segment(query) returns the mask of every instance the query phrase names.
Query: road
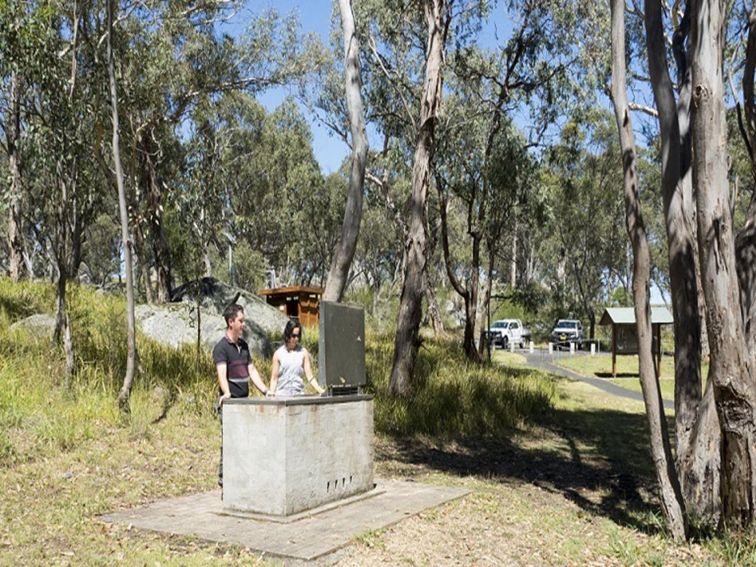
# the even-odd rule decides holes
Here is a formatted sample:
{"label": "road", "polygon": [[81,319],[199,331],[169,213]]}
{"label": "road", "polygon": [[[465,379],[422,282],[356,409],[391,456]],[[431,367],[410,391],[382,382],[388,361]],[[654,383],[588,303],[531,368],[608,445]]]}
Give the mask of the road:
{"label": "road", "polygon": [[[605,379],[585,376],[565,368],[555,365],[554,361],[567,356],[590,356],[586,353],[575,353],[574,355],[562,354],[550,354],[545,350],[536,350],[532,354],[526,351],[515,351],[524,355],[529,366],[543,370],[548,372],[584,382],[610,394],[625,398],[639,401],[643,401],[643,397],[641,393],[629,390],[621,387]],[[668,409],[674,409],[674,402],[670,400],[664,400],[664,407]]]}

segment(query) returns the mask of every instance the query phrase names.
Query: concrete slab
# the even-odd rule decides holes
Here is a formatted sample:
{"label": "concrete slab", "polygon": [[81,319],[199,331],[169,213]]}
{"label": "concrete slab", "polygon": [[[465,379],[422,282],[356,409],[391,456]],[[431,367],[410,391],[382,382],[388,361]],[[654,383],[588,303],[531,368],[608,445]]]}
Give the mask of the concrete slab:
{"label": "concrete slab", "polygon": [[305,560],[313,560],[338,550],[360,534],[389,526],[415,514],[461,497],[469,493],[466,489],[395,480],[378,480],[374,491],[337,503],[331,503],[298,515],[296,520],[283,522],[277,519],[231,513],[223,507],[219,490],[158,501],[145,507],[108,514],[100,517],[105,522],[129,524],[137,528],[178,535],[193,535],[206,540],[238,544],[268,555]]}

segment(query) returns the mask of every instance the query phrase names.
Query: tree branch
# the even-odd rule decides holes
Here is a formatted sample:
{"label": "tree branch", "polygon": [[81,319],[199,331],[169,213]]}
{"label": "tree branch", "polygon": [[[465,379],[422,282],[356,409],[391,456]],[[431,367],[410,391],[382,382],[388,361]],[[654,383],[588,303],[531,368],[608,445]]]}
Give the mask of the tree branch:
{"label": "tree branch", "polygon": [[653,117],[658,118],[659,115],[657,110],[651,107],[637,103],[629,102],[627,107],[632,110],[642,112]]}

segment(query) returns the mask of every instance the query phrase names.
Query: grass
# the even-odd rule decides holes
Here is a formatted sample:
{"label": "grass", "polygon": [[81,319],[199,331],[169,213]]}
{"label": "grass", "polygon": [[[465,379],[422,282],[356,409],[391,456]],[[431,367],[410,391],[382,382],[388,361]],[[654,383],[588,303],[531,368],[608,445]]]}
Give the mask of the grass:
{"label": "grass", "polygon": [[465,359],[458,340],[425,340],[418,353],[415,391],[406,399],[390,397],[389,392],[389,374],[393,352],[393,336],[386,334],[367,336],[367,391],[375,395],[375,426],[377,431],[393,435],[428,435],[446,438],[477,435],[504,435],[510,430],[551,410],[555,393],[554,382],[529,369],[507,370],[497,364],[474,364]]}
{"label": "grass", "polygon": [[[617,378],[612,378],[612,369],[611,354],[601,354],[594,356],[572,356],[566,355],[556,358],[556,364],[574,371],[585,376],[593,376],[607,379],[611,382],[626,389],[637,392],[642,392],[638,371],[639,364],[637,355],[625,355],[616,357],[616,364]],[[675,381],[674,376],[674,356],[662,356],[660,377],[659,381],[663,399],[674,400]],[[702,374],[704,381],[708,371],[708,362],[705,361],[702,366]]]}
{"label": "grass", "polygon": [[[410,399],[396,400],[387,395],[392,336],[372,333],[367,338],[368,389],[375,395],[376,475],[467,487],[472,495],[380,531],[365,532],[345,550],[340,564],[508,564],[526,562],[534,564],[756,564],[751,539],[734,537],[678,546],[666,537],[660,522],[642,403],[607,396],[582,383],[564,380],[525,368],[521,356],[497,351],[493,366],[467,363],[456,341],[425,338],[419,353],[416,388]],[[215,390],[213,370],[208,354],[198,358],[194,349],[169,350],[140,337],[140,366],[127,417],[117,413],[115,399],[125,360],[122,301],[73,286],[70,303],[79,372],[67,388],[63,379],[64,357],[44,336],[10,330],[10,324],[30,314],[53,308],[49,286],[0,282],[0,565],[26,564],[37,565],[266,565],[272,562],[240,546],[213,544],[189,537],[167,536],[100,522],[99,514],[214,488],[219,440],[218,424],[211,411]],[[304,342],[317,358],[317,333],[308,331]],[[255,361],[267,380],[268,361]]]}
{"label": "grass", "polygon": [[[612,365],[611,354],[601,354],[593,356],[572,356],[566,355],[556,359],[556,364],[586,376],[593,376],[607,379],[611,382],[631,391],[641,392],[641,386],[638,372],[639,364],[637,355],[624,355],[616,357],[616,364],[617,378],[612,378]],[[674,399],[674,359],[670,356],[662,356],[660,379],[660,385],[663,399]]]}

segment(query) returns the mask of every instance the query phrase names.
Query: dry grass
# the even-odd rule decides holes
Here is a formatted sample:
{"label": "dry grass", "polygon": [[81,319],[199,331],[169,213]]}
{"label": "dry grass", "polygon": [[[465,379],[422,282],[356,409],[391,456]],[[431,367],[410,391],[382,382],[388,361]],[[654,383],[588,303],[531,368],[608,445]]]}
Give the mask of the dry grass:
{"label": "dry grass", "polygon": [[[666,538],[659,518],[642,403],[607,396],[584,384],[551,377],[522,367],[516,355],[497,352],[496,367],[468,365],[452,343],[426,343],[420,364],[425,388],[413,403],[393,404],[386,396],[386,343],[380,339],[369,342],[368,362],[376,395],[376,473],[381,476],[463,486],[472,490],[472,495],[360,538],[329,560],[344,565],[585,565],[756,564],[752,545],[732,540],[715,540],[706,544],[676,545]],[[120,374],[119,348],[111,330],[92,328],[82,342],[82,373],[69,390],[61,382],[62,356],[47,345],[7,332],[8,323],[50,303],[46,289],[16,291],[0,280],[0,561],[0,565],[252,565],[272,563],[243,547],[162,535],[102,523],[97,515],[178,495],[214,489],[220,432],[210,410],[214,389],[212,371],[190,351],[166,352],[143,343],[143,373],[136,383],[130,416],[124,418],[116,413],[114,383]],[[73,302],[80,323],[103,308],[117,313],[118,305],[108,300]],[[450,410],[456,412],[456,432],[442,422]],[[177,376],[161,381],[166,368],[182,367]],[[462,400],[434,395],[446,391],[460,392]]]}

